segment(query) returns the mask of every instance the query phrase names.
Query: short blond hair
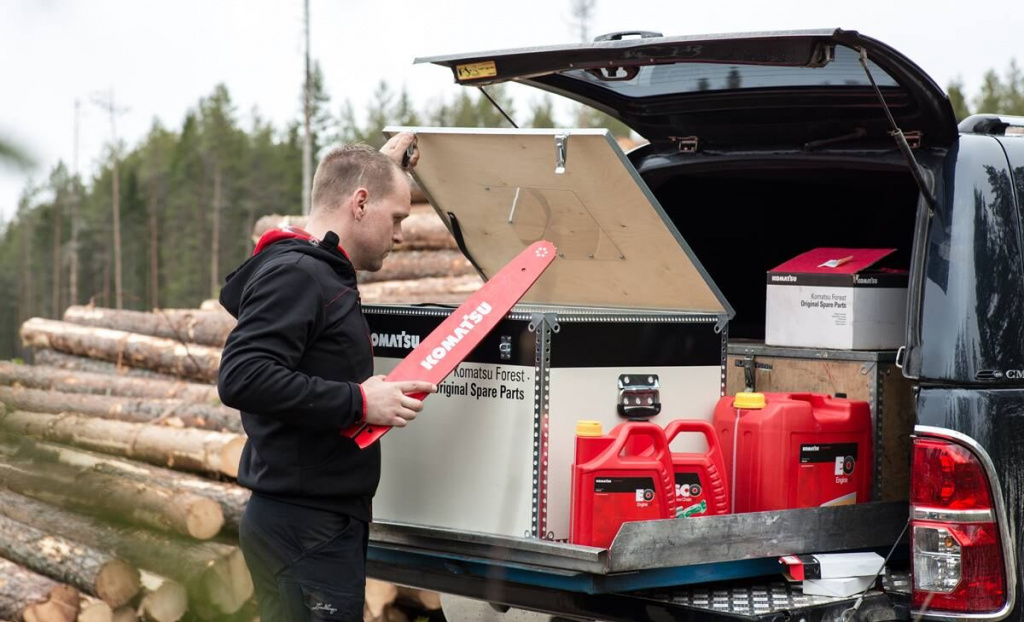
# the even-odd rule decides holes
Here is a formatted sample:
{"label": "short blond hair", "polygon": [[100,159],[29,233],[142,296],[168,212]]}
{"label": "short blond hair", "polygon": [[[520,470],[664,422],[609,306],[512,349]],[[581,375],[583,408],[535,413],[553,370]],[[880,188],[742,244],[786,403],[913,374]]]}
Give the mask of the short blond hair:
{"label": "short blond hair", "polygon": [[402,172],[397,164],[387,156],[367,145],[358,144],[333,149],[320,161],[313,180],[311,200],[313,209],[333,209],[360,187],[366,188],[371,197],[380,197],[389,196],[396,191],[396,172]]}

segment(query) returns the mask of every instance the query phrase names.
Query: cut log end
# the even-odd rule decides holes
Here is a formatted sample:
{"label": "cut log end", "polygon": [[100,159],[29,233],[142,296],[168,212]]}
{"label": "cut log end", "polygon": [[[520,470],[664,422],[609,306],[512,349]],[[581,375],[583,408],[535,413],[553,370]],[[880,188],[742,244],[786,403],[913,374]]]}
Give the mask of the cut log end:
{"label": "cut log end", "polygon": [[239,436],[227,442],[223,446],[220,453],[221,465],[220,471],[224,474],[233,478],[237,478],[238,474],[238,469],[243,449],[247,438],[243,436]]}
{"label": "cut log end", "polygon": [[94,601],[83,604],[82,608],[77,618],[77,622],[113,622],[113,611],[107,603],[102,601]]}
{"label": "cut log end", "polygon": [[187,590],[180,584],[172,581],[165,581],[159,588],[143,597],[139,607],[141,619],[147,622],[178,622],[186,613],[188,606]]}
{"label": "cut log end", "polygon": [[186,529],[191,537],[201,540],[210,539],[219,533],[224,523],[223,511],[219,503],[211,499],[199,496],[187,506],[185,519]]}
{"label": "cut log end", "polygon": [[98,575],[95,582],[96,595],[112,608],[117,608],[129,602],[139,592],[141,584],[139,572],[134,566],[123,560],[115,559],[103,566]]}
{"label": "cut log end", "polygon": [[130,606],[124,606],[113,611],[112,622],[137,622],[138,618],[134,609]]}
{"label": "cut log end", "polygon": [[234,614],[252,597],[254,590],[251,576],[243,558],[241,550],[235,550],[231,556],[222,563],[210,569],[205,584],[207,591],[207,597],[205,601],[209,603],[219,612],[225,614]]}
{"label": "cut log end", "polygon": [[80,603],[80,596],[78,590],[66,585],[58,585],[50,593],[49,601],[32,605],[26,608],[22,614],[24,622],[75,622],[78,616]]}

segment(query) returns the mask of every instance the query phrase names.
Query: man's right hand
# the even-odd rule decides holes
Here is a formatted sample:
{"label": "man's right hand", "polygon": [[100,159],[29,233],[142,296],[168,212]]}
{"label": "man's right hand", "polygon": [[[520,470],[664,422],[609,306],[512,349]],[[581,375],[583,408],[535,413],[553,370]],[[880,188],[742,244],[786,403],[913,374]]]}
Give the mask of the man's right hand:
{"label": "man's right hand", "polygon": [[364,395],[366,411],[365,421],[371,424],[398,427],[404,427],[423,409],[423,402],[406,394],[434,393],[438,390],[434,384],[422,381],[410,381],[388,382],[382,374],[370,378],[361,384]]}

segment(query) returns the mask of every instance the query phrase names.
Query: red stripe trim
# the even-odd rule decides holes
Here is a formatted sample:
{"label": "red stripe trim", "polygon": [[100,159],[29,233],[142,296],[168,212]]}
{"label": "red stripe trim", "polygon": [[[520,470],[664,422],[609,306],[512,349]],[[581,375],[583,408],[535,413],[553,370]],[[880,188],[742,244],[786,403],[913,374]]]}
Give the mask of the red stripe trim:
{"label": "red stripe trim", "polygon": [[[281,240],[290,239],[313,240],[313,236],[306,231],[298,227],[292,226],[285,226],[287,227],[271,229],[264,233],[257,244],[253,252],[254,256],[269,246]],[[337,248],[346,258],[350,260],[350,258],[345,250],[339,245]]]}
{"label": "red stripe trim", "polygon": [[365,391],[360,383],[359,388],[362,398],[362,418],[356,423],[363,423],[366,421],[367,411],[367,403]]}

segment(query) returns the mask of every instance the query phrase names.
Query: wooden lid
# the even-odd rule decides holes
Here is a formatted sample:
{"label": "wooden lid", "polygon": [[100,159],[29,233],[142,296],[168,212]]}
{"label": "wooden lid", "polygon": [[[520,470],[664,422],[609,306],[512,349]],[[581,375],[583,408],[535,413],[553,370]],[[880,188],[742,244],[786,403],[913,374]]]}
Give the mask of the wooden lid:
{"label": "wooden lid", "polygon": [[[387,135],[410,130],[416,134],[421,157],[413,173],[429,200],[459,239],[461,233],[464,251],[485,275],[493,274],[529,244],[544,238],[558,247],[559,256],[523,299],[524,303],[707,313],[732,317],[733,311],[610,134],[602,129],[562,130],[521,130],[441,128],[387,128]],[[559,160],[558,144],[563,145],[564,162]]]}

